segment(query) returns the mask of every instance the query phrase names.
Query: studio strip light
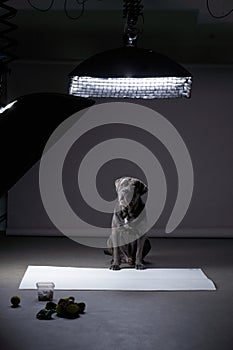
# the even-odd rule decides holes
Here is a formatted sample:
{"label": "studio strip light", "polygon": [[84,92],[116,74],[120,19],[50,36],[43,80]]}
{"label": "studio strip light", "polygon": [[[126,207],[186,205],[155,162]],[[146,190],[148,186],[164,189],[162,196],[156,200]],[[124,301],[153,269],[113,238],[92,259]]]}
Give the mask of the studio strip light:
{"label": "studio strip light", "polygon": [[69,94],[84,97],[107,98],[138,98],[145,99],[168,98],[188,98],[191,96],[192,80],[192,75],[182,66],[168,57],[154,51],[135,47],[125,47],[102,52],[90,57],[78,65],[69,75],[70,81]]}
{"label": "studio strip light", "polygon": [[100,78],[83,76],[83,77],[75,76],[71,78],[71,83],[69,93],[72,95],[84,97],[90,97],[103,98],[101,97],[130,98],[141,99],[172,98],[189,97],[191,92],[191,77],[168,77],[138,78]]}
{"label": "studio strip light", "polygon": [[123,0],[124,8],[123,14],[126,22],[123,39],[124,43],[124,47],[108,50],[94,55],[81,62],[69,75],[69,94],[83,97],[108,98],[158,99],[177,98],[191,98],[192,81],[193,77],[183,66],[166,56],[150,49],[138,48],[137,41],[140,31],[137,27],[138,17],[143,16],[142,12],[143,6],[141,0]]}

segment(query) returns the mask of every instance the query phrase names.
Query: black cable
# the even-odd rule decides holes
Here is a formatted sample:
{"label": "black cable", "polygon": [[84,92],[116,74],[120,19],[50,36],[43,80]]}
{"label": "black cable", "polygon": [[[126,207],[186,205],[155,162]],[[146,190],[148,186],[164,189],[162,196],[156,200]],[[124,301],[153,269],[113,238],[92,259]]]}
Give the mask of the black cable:
{"label": "black cable", "polygon": [[49,6],[47,8],[43,9],[39,8],[36,6],[32,4],[31,0],[27,0],[28,4],[33,8],[41,12],[46,12],[50,10],[54,4],[54,1],[56,0],[51,0],[51,2]]}
{"label": "black cable", "polygon": [[77,4],[80,5],[84,5],[82,4],[86,2],[89,0],[76,0]]}
{"label": "black cable", "polygon": [[[68,7],[68,0],[64,0],[64,10],[65,14],[68,18],[72,20],[76,20],[80,18],[83,14],[85,10],[85,3],[89,0],[76,0],[77,5],[82,7],[79,15],[74,17],[69,14]],[[50,10],[54,4],[55,0],[51,0],[51,2],[49,6],[47,8],[43,9],[40,8],[34,5],[31,1],[32,0],[27,0],[28,4],[34,9],[41,12],[46,12]]]}
{"label": "black cable", "polygon": [[209,0],[206,0],[207,9],[209,13],[213,18],[220,19],[226,18],[228,16],[233,12],[233,8],[228,12],[226,14],[218,16],[214,14],[213,13],[211,9],[210,10]]}
{"label": "black cable", "polygon": [[76,20],[80,18],[83,14],[85,10],[85,4],[87,0],[76,0],[77,4],[80,5],[81,5],[81,11],[79,15],[75,17],[71,16],[68,11],[67,6],[68,0],[64,0],[64,11],[67,17],[72,20]]}

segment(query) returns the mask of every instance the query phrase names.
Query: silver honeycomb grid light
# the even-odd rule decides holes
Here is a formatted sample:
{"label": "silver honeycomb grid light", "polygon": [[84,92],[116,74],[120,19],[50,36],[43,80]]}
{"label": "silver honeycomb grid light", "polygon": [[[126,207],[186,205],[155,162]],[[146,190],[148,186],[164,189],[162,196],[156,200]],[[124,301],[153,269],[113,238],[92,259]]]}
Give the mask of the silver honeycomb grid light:
{"label": "silver honeycomb grid light", "polygon": [[189,97],[191,90],[191,77],[179,77],[147,78],[107,78],[83,77],[73,76],[69,93],[76,96],[103,98],[101,97],[132,98],[150,99],[159,98],[170,98]]}
{"label": "silver honeycomb grid light", "polygon": [[135,27],[139,15],[141,15],[142,6],[140,0],[124,0],[124,15],[127,19],[125,32],[124,36],[125,46],[121,48],[106,51],[92,56],[77,66],[69,75],[69,93],[76,96],[102,98],[134,98],[138,99],[173,98],[191,98],[192,76],[186,69],[176,62],[166,56],[151,50],[136,47],[137,38],[139,32]]}

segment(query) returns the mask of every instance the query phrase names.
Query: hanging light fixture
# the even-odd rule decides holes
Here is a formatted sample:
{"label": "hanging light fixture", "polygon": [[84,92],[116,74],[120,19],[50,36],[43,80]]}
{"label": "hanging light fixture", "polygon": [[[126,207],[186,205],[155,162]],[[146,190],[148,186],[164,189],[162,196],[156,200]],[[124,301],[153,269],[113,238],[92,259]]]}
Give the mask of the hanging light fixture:
{"label": "hanging light fixture", "polygon": [[87,59],[77,66],[69,75],[70,81],[69,93],[73,95],[84,97],[111,98],[140,98],[144,99],[165,98],[177,98],[184,97],[188,98],[191,96],[192,76],[188,71],[179,64],[166,56],[150,50],[137,47],[137,41],[140,31],[136,26],[139,16],[143,16],[142,10],[143,6],[140,0],[123,0],[124,4],[123,16],[127,19],[124,32],[124,47],[99,53]]}

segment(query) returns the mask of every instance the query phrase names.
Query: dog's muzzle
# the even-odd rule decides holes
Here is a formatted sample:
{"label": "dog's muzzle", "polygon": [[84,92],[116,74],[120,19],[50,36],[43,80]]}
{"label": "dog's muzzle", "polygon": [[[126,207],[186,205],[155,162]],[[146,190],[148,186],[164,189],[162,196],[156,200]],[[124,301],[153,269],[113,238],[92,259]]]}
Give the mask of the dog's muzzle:
{"label": "dog's muzzle", "polygon": [[134,202],[134,193],[130,192],[132,191],[125,190],[121,192],[120,193],[118,198],[120,206],[124,207],[125,208],[131,208],[133,206]]}

